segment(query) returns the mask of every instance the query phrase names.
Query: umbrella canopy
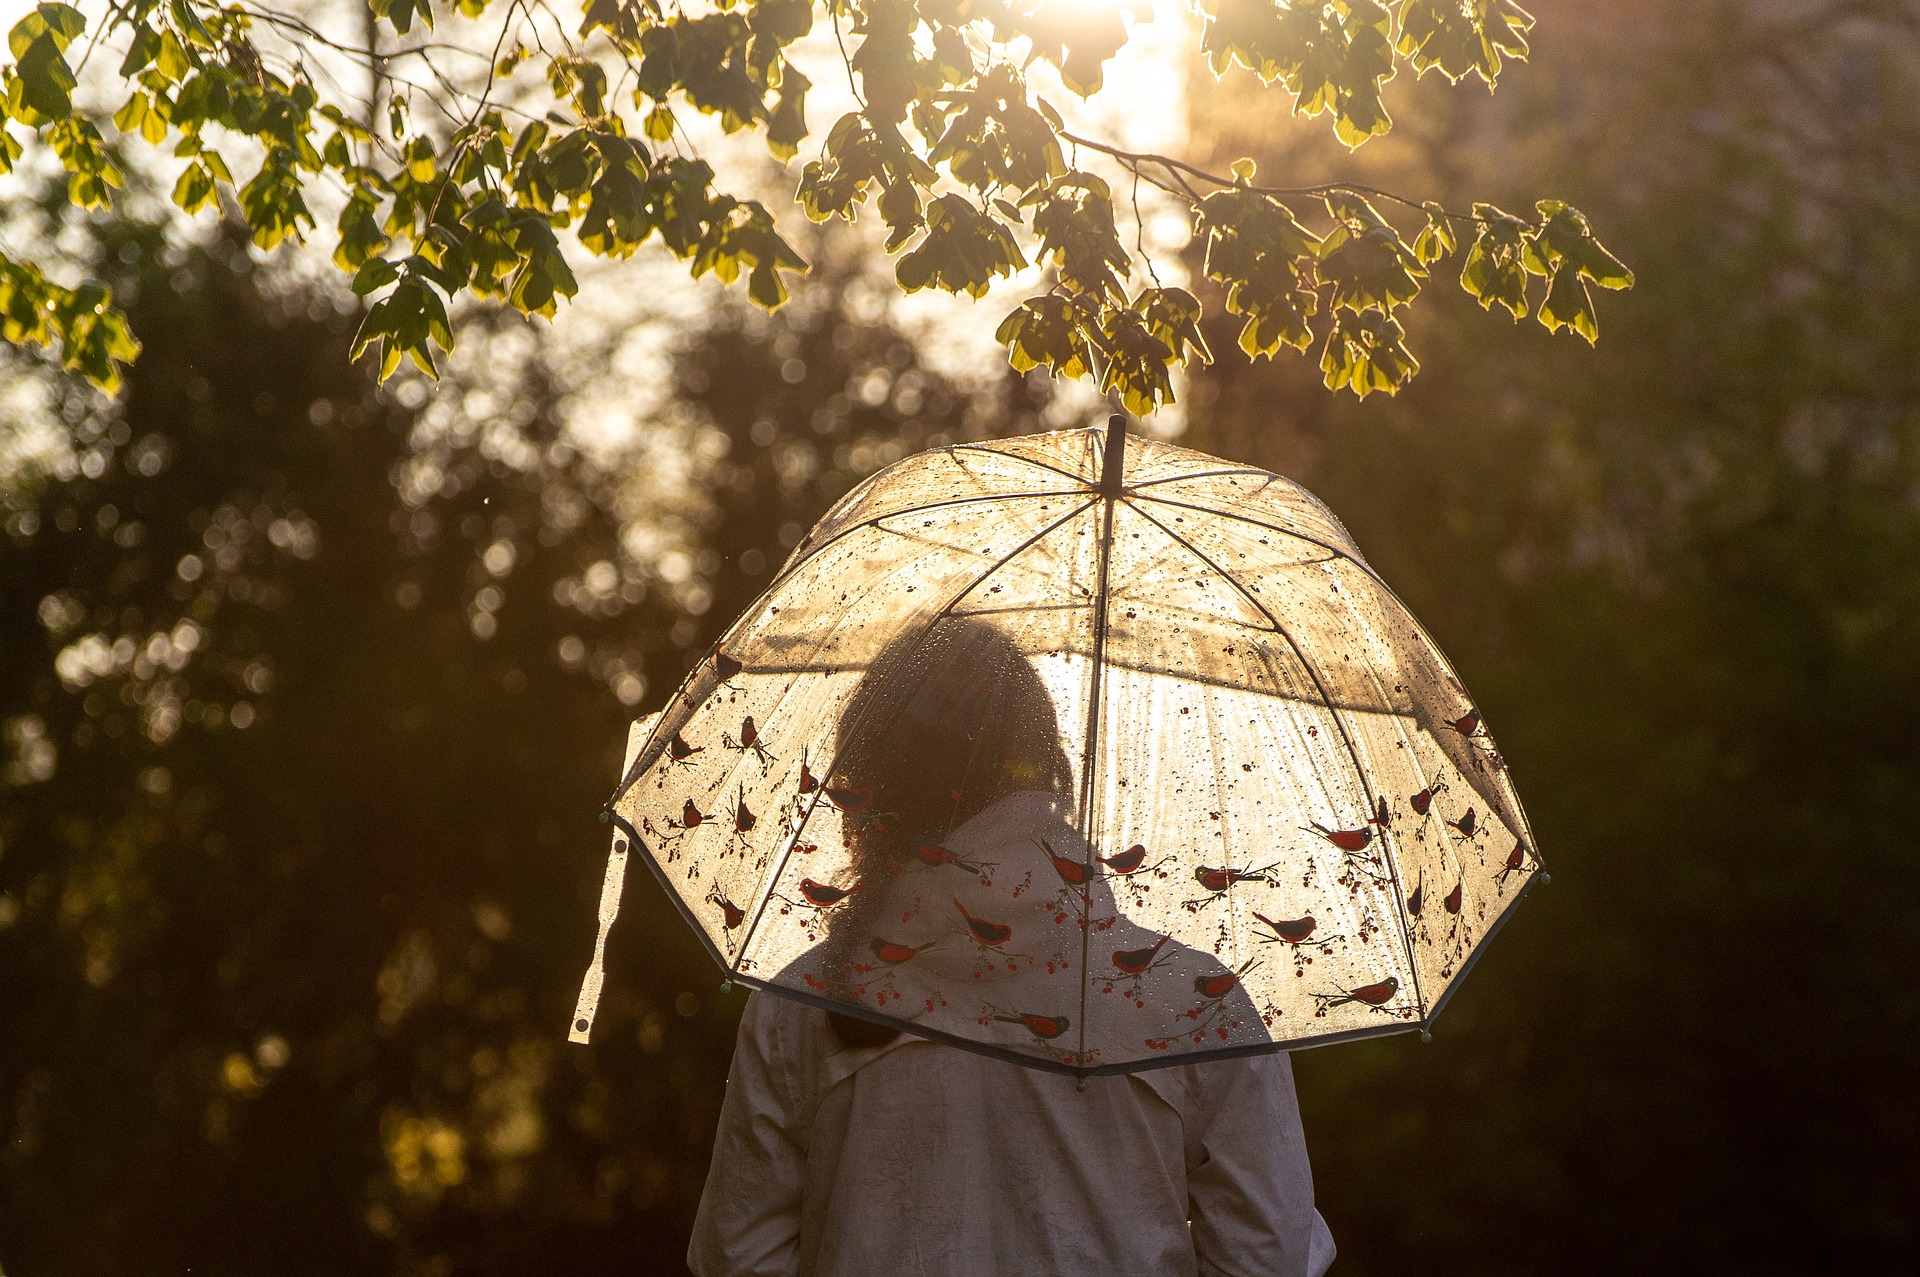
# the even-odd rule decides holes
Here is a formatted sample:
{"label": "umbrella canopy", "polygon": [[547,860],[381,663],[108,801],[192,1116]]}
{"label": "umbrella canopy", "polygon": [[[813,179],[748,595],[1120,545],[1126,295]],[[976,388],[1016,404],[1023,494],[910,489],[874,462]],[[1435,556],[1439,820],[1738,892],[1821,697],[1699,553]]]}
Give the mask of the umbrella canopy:
{"label": "umbrella canopy", "polygon": [[[1109,426],[929,450],[876,474],[836,504],[650,727],[609,807],[617,828],[608,921],[628,846],[637,847],[731,979],[1023,1063],[1077,1074],[1107,1073],[1426,1027],[1537,871],[1537,858],[1506,768],[1472,699],[1431,639],[1368,565],[1339,521],[1303,487],[1273,474],[1127,434],[1119,417]],[[573,1036],[585,1039],[595,999],[584,995]]]}

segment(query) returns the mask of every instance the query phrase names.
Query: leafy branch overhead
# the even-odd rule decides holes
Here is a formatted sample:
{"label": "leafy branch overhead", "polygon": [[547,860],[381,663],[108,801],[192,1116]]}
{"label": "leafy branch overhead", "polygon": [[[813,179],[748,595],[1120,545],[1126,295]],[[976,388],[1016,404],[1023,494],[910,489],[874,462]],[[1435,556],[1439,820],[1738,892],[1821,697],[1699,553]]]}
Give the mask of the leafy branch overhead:
{"label": "leafy branch overhead", "polygon": [[[180,164],[172,199],[187,214],[216,205],[244,221],[262,250],[317,232],[311,196],[338,207],[332,259],[371,301],[356,343],[390,376],[408,359],[430,374],[454,338],[447,303],[465,292],[548,317],[577,290],[566,243],[615,259],[656,241],[698,274],[745,282],[754,302],[776,308],[805,264],[764,204],[726,193],[687,139],[691,115],[711,116],[725,132],[756,131],[783,161],[810,150],[809,80],[788,57],[810,33],[840,58],[856,107],[831,124],[801,169],[796,199],[814,221],[878,216],[902,287],[983,296],[996,281],[1038,265],[1037,289],[997,329],[1015,367],[1095,379],[1139,412],[1173,399],[1172,369],[1211,356],[1200,327],[1209,304],[1235,316],[1249,357],[1316,348],[1329,387],[1393,392],[1418,370],[1399,317],[1445,260],[1460,257],[1460,285],[1485,306],[1596,338],[1591,287],[1628,288],[1633,275],[1595,239],[1582,213],[1554,199],[1518,216],[1483,202],[1462,213],[1347,184],[1262,186],[1250,160],[1218,175],[1176,157],[1132,152],[1072,132],[1033,84],[1039,62],[1071,93],[1095,93],[1145,0],[770,0],[588,0],[564,23],[540,0],[373,0],[375,48],[344,44],[293,15],[247,0],[108,0],[97,5],[42,4],[13,28],[1,81],[0,168],[12,168],[33,136],[59,158],[77,209],[110,208],[133,147],[161,148]],[[1381,90],[1401,67],[1494,85],[1506,61],[1525,58],[1531,17],[1509,0],[1195,0],[1203,50],[1216,71],[1243,66],[1355,147],[1392,126]],[[101,286],[59,286],[31,265],[0,254],[0,309],[8,342],[41,347],[109,391],[138,346]],[[1160,189],[1189,214],[1211,300],[1159,283],[1153,266],[1123,240],[1123,220],[1141,183]],[[75,104],[81,73],[94,56],[117,58],[114,111],[97,119]],[[1091,155],[1130,183],[1125,202],[1089,164]],[[358,63],[373,100],[342,87]],[[484,81],[463,69],[484,54]]]}

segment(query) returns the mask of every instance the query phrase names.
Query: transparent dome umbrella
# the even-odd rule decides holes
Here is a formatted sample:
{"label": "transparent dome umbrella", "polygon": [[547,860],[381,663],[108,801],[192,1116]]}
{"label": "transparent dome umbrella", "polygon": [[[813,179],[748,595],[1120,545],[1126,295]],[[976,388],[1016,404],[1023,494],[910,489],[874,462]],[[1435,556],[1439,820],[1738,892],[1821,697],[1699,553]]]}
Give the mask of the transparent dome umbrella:
{"label": "transparent dome umbrella", "polygon": [[1368,565],[1339,521],[1301,486],[1273,474],[1129,434],[1121,417],[1108,426],[930,450],[879,472],[840,500],[644,732],[607,811],[616,827],[599,942],[571,1032],[587,1039],[627,855],[637,848],[731,980],[1048,1070],[1094,1075],[1427,1027],[1539,869],[1523,812],[1479,710],[1431,639]]}

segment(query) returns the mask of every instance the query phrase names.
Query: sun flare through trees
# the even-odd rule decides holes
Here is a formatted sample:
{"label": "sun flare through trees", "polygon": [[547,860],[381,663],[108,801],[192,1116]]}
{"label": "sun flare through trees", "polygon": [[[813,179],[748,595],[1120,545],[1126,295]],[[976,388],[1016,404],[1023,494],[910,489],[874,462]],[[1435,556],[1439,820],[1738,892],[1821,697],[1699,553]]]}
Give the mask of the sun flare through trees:
{"label": "sun flare through trees", "polygon": [[[1248,357],[1316,351],[1328,387],[1393,393],[1419,370],[1399,316],[1443,266],[1484,306],[1596,339],[1592,288],[1625,289],[1633,278],[1567,202],[1545,197],[1518,214],[1481,201],[1464,208],[1300,173],[1261,175],[1250,159],[1217,173],[1174,155],[1136,151],[1076,129],[1063,103],[1127,89],[1107,82],[1107,68],[1153,12],[1145,0],[589,0],[571,15],[540,0],[393,0],[291,11],[252,0],[39,4],[10,30],[0,165],[10,167],[41,147],[59,159],[72,213],[100,212],[124,197],[130,167],[160,168],[185,215],[211,208],[244,221],[258,250],[320,237],[369,304],[355,344],[389,377],[408,359],[430,374],[455,339],[447,304],[467,294],[548,318],[577,288],[570,252],[622,259],[656,240],[692,272],[743,283],[757,305],[778,308],[807,264],[768,203],[733,190],[711,153],[721,134],[759,134],[774,156],[797,167],[796,202],[816,222],[878,216],[900,288],[983,296],[998,279],[1033,278],[1032,289],[995,332],[1015,367],[1092,380],[1137,413],[1173,400],[1175,367],[1212,358],[1199,323],[1210,307],[1234,315]],[[1526,58],[1532,17],[1509,0],[1195,0],[1185,31],[1216,75],[1247,75],[1355,148],[1392,128],[1384,88],[1403,70],[1493,86],[1509,62]],[[8,343],[42,349],[110,392],[139,350],[110,294],[96,279],[0,251],[0,310]],[[1200,292],[1165,284],[1127,221],[1143,184],[1173,201],[1199,248]],[[809,93],[826,74],[849,107],[829,122],[809,116]]]}

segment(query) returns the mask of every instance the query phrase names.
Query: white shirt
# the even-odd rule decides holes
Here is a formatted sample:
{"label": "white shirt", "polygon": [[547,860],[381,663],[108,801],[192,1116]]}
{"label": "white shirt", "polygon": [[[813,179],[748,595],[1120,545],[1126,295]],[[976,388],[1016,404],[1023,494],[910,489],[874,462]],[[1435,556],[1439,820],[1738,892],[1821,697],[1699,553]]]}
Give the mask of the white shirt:
{"label": "white shirt", "polygon": [[687,1258],[695,1277],[1266,1277],[1320,1277],[1335,1256],[1332,1238],[1313,1205],[1311,1180],[1288,1056],[1274,1054],[1089,1079],[1083,1093],[1068,1076],[1042,1072],[905,1035],[877,1049],[843,1047],[821,1011],[787,999],[755,993],[743,1015],[709,1174]]}

